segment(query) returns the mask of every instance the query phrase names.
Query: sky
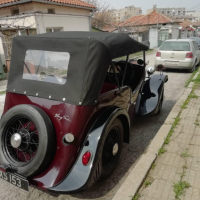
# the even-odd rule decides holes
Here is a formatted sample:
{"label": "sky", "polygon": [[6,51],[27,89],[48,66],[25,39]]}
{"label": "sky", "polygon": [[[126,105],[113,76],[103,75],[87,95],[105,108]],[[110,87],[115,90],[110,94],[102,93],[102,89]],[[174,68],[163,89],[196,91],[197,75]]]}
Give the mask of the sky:
{"label": "sky", "polygon": [[198,9],[199,12],[200,10],[200,2],[199,0],[136,0],[104,0],[105,2],[109,3],[111,8],[120,9],[118,8],[123,8],[127,6],[133,5],[136,7],[141,7],[142,9],[143,14],[146,14],[146,10],[149,9],[153,8],[153,5],[156,4],[158,8],[167,7],[186,7],[186,10],[190,10],[194,7],[199,6],[195,9],[199,8]]}

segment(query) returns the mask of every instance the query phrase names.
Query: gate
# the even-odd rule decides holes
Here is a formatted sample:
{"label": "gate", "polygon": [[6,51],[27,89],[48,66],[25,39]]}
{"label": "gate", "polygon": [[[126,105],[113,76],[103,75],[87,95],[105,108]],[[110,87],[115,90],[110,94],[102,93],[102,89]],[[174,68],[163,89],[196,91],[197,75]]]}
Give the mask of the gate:
{"label": "gate", "polygon": [[169,36],[169,32],[167,31],[160,31],[158,35],[158,47],[160,47],[162,43],[166,40],[170,39]]}

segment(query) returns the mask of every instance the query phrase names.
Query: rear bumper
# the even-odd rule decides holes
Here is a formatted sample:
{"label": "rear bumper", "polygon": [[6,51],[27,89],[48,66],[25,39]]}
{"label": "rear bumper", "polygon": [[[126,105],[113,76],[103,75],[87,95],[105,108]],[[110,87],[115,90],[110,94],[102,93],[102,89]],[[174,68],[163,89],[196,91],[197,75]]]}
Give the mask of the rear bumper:
{"label": "rear bumper", "polygon": [[176,69],[190,69],[192,68],[194,63],[193,60],[190,59],[176,62],[179,64],[174,65],[170,64],[166,64],[166,60],[164,59],[156,59],[155,62],[155,67],[156,69],[158,65],[161,64],[165,67],[163,68]]}

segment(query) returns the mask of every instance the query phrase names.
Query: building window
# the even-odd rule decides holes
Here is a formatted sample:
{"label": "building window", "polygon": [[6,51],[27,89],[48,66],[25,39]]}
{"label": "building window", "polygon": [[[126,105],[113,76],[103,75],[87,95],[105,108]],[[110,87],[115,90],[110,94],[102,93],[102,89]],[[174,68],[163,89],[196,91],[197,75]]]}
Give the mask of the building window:
{"label": "building window", "polygon": [[53,8],[49,8],[48,10],[48,14],[55,14],[55,9]]}
{"label": "building window", "polygon": [[57,32],[59,32],[63,30],[63,28],[59,28],[61,27],[57,28],[46,28],[46,33]]}
{"label": "building window", "polygon": [[19,9],[17,8],[13,9],[11,11],[12,16],[13,15],[18,15],[19,13]]}

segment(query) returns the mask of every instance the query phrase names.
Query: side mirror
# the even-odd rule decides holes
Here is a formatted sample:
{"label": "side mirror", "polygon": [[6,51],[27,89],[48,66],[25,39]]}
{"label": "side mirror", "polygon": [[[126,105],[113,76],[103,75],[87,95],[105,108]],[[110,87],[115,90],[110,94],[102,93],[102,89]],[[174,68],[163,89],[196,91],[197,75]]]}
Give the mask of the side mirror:
{"label": "side mirror", "polygon": [[149,67],[148,66],[147,71],[148,76],[152,75],[155,71],[155,68],[153,67]]}
{"label": "side mirror", "polygon": [[145,62],[141,59],[138,59],[137,62],[139,65],[143,65],[144,63]]}
{"label": "side mirror", "polygon": [[165,67],[161,64],[160,63],[157,67],[158,72],[159,71],[162,71],[164,68]]}

